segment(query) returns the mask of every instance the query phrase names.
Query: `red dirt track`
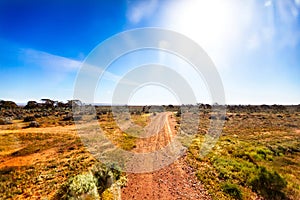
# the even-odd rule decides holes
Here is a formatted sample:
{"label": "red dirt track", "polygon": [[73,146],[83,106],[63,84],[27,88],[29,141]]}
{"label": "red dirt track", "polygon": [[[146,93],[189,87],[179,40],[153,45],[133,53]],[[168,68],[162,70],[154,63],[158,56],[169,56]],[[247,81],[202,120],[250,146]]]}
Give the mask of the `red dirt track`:
{"label": "red dirt track", "polygon": [[[164,200],[183,199],[197,200],[202,199],[211,199],[210,197],[201,184],[197,179],[193,170],[185,161],[185,155],[172,164],[156,171],[147,173],[127,173],[128,181],[127,186],[122,189],[121,199],[128,200],[134,199],[139,200],[143,199],[156,200],[160,199]],[[175,119],[168,113],[162,113],[151,120],[155,120],[157,126],[163,127],[158,134],[155,134],[148,138],[139,140],[135,152],[140,153],[155,151],[167,145],[172,139],[176,133],[175,128]],[[149,130],[154,129],[150,127]]]}

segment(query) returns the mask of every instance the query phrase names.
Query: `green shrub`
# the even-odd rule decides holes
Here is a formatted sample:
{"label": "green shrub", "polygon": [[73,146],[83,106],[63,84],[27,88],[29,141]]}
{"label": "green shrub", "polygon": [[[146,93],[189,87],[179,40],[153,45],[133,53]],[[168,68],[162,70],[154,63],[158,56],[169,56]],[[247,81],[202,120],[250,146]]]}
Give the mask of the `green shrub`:
{"label": "green shrub", "polygon": [[92,172],[97,182],[97,187],[100,193],[102,193],[105,189],[110,187],[113,183],[116,180],[120,178],[121,172],[116,166],[112,164],[107,166],[101,163],[96,163],[98,164],[95,164],[92,170]]}
{"label": "green shrub", "polygon": [[267,155],[267,152],[263,149],[258,149],[256,153],[259,155],[264,159],[266,159]]}
{"label": "green shrub", "polygon": [[235,199],[241,200],[242,198],[242,193],[238,186],[235,184],[230,183],[226,183],[222,185],[222,190],[226,193],[228,194]]}
{"label": "green shrub", "polygon": [[97,190],[96,181],[95,177],[90,173],[85,173],[87,174],[81,174],[71,178],[64,184],[62,186],[58,192],[53,199],[69,200],[92,199],[99,199],[99,195]]}
{"label": "green shrub", "polygon": [[97,184],[95,177],[90,173],[86,173],[88,174],[82,174],[78,175],[71,179],[70,178],[69,186],[70,194],[72,194],[74,196],[78,197],[84,194],[89,194],[96,197],[98,195],[97,191],[96,182]]}
{"label": "green shrub", "polygon": [[118,183],[118,186],[123,187],[126,183],[126,178],[121,177],[121,170],[117,166],[113,164],[105,165],[101,163],[96,163],[93,167],[88,173],[80,174],[74,177],[72,177],[65,183],[62,186],[53,199],[71,200],[76,199],[99,199],[101,194],[107,189],[111,187],[113,183]]}
{"label": "green shrub", "polygon": [[250,185],[252,186],[253,190],[257,192],[262,195],[265,199],[285,199],[285,194],[281,191],[287,186],[287,182],[275,171],[273,172],[267,171],[265,167],[259,167],[259,171],[257,176],[256,176],[250,180]]}
{"label": "green shrub", "polygon": [[[276,171],[272,172],[268,171],[265,167],[258,166],[248,161],[243,160],[239,159],[229,158],[226,159],[221,157],[222,158],[213,158],[213,165],[216,170],[218,174],[218,178],[225,181],[230,181],[234,180],[237,183],[241,185],[247,185],[252,187],[253,191],[258,193],[266,199],[285,199],[285,195],[282,190],[287,186],[287,183]],[[238,194],[237,191],[232,188],[231,191],[229,186],[234,186],[226,184],[222,188],[225,193],[232,195],[237,195],[235,198],[238,198]]]}
{"label": "green shrub", "polygon": [[219,178],[223,180],[233,180],[233,179],[239,182],[239,184],[246,184],[248,178],[253,174],[255,174],[257,169],[255,164],[252,163],[241,159],[227,158],[228,159],[224,158],[220,157],[222,158],[215,158],[213,162],[213,167],[217,170]]}

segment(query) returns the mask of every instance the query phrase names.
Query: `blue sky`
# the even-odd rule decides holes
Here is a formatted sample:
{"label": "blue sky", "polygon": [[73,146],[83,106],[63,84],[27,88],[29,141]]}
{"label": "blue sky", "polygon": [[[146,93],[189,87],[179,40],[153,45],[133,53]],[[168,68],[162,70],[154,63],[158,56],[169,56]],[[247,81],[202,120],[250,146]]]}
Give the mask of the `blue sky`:
{"label": "blue sky", "polygon": [[[201,0],[153,0],[119,1],[91,0],[84,1],[74,0],[57,1],[19,0],[0,0],[0,99],[24,102],[46,98],[65,101],[73,98],[74,83],[82,62],[97,45],[117,33],[134,28],[151,27],[159,27],[173,30],[183,34],[197,42],[208,54],[214,62],[222,79],[226,97],[226,103],[231,104],[300,104],[300,0]],[[109,67],[106,79],[99,83],[100,86],[95,93],[95,102],[109,102],[117,79],[133,67],[144,63],[161,61],[158,53],[150,51],[124,57]],[[156,86],[147,86],[133,94],[132,103],[141,104],[148,104],[152,102],[156,104],[176,103],[176,98],[168,91]],[[210,102],[203,84],[200,79],[199,83],[191,81],[194,87],[199,102]],[[190,67],[165,55],[166,59],[165,65],[170,65],[175,62],[182,67]],[[186,78],[192,80],[193,73],[187,71]]]}

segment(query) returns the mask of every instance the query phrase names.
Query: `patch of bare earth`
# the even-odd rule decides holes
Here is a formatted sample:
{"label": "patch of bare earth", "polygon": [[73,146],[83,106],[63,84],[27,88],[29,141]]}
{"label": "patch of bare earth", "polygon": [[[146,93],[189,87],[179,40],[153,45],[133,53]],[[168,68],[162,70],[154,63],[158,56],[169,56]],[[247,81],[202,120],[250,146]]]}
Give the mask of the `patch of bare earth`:
{"label": "patch of bare earth", "polygon": [[[42,142],[38,140],[33,139],[33,144],[28,141],[24,144],[18,143],[22,141],[16,138],[14,142],[15,149],[11,149],[1,153],[4,155],[2,157],[0,153],[0,169],[4,167],[17,167],[33,165],[38,162],[46,162],[58,156],[59,146],[64,146],[66,142],[62,141],[53,145],[53,139],[53,138],[46,136],[48,133],[58,134],[59,133],[72,135],[68,132],[73,131],[74,126],[69,126],[67,127],[57,127],[54,129],[53,127],[39,128],[33,128],[14,130],[4,130],[0,131],[0,134],[13,134],[28,135],[22,137],[30,137],[31,134],[39,134],[43,137],[45,137],[44,141]],[[36,145],[36,144],[40,142],[40,148],[36,148],[36,152],[29,153],[28,155],[14,155],[14,153],[20,151],[24,148]],[[52,144],[49,148],[42,149],[45,144]],[[36,135],[31,137],[38,137]]]}
{"label": "patch of bare earth", "polygon": [[[141,199],[149,199],[153,200],[160,199],[166,200],[179,199],[188,199],[192,200],[207,199],[212,199],[197,179],[193,170],[185,161],[185,155],[183,157],[177,160],[172,164],[157,171],[146,173],[127,173],[128,181],[127,186],[122,189],[121,198],[125,200],[134,199],[140,200]],[[176,122],[172,115],[164,113],[156,117],[158,123],[162,123],[165,125],[157,124],[157,126],[163,127],[159,132],[146,139],[142,139],[138,140],[136,149],[134,150],[138,153],[149,152],[161,149],[169,143],[176,134],[175,127]]]}
{"label": "patch of bare earth", "polygon": [[57,152],[56,148],[51,148],[53,149],[48,149],[44,151],[28,155],[24,156],[16,157],[10,157],[3,160],[0,159],[0,169],[4,167],[14,167],[27,166],[35,164],[36,162],[45,161],[49,160],[49,159],[57,154]]}

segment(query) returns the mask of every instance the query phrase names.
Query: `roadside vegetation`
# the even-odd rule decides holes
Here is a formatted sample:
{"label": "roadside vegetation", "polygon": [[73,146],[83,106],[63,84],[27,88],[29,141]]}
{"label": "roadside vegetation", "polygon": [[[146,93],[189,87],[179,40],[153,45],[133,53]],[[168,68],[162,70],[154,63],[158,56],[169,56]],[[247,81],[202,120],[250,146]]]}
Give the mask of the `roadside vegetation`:
{"label": "roadside vegetation", "polygon": [[241,112],[227,113],[229,119],[225,124],[223,134],[213,149],[207,156],[203,157],[199,156],[199,151],[204,138],[203,134],[199,134],[194,140],[189,150],[188,156],[190,164],[197,170],[196,176],[202,182],[214,199],[254,199],[259,198],[272,200],[281,199],[300,199],[300,131],[300,115],[297,109],[275,111],[274,109],[264,110],[256,112],[251,111],[245,112]]}
{"label": "roadside vegetation", "polygon": [[[114,199],[120,192],[120,188],[126,184],[126,176],[115,164],[105,165],[98,162],[86,149],[77,133],[77,129],[74,125],[74,119],[70,105],[55,106],[53,101],[45,100],[48,104],[41,104],[31,101],[24,107],[18,107],[12,102],[1,102],[0,113],[0,199],[39,199],[44,196],[50,199],[91,199],[100,198],[108,200]],[[108,137],[118,145],[125,150],[132,150],[135,146],[135,138],[121,131],[115,122],[110,107],[97,107],[97,117],[99,124],[103,129],[107,137]],[[131,120],[143,127],[149,122],[149,114],[133,111]],[[33,127],[33,122],[38,125]],[[79,118],[78,121],[83,120]]]}
{"label": "roadside vegetation", "polygon": [[[112,199],[120,193],[120,188],[126,185],[126,176],[115,164],[104,165],[100,163],[87,151],[77,133],[72,112],[71,104],[81,105],[77,99],[65,103],[44,99],[41,104],[30,100],[25,107],[20,107],[10,101],[0,101],[0,195],[2,199],[40,199],[44,197],[51,199]],[[212,119],[210,105],[199,104],[192,116],[200,114],[200,122],[198,132],[188,150],[186,159],[196,172],[196,176],[214,199],[291,199],[296,200],[300,198],[300,106],[281,106],[277,105],[269,106],[228,106],[222,135],[210,153],[204,157],[198,154]],[[109,106],[97,106],[96,111],[96,119],[107,137],[116,145],[125,150],[134,150],[137,138],[125,131],[121,130],[116,122]],[[149,124],[152,116],[161,111],[150,106],[129,106],[130,117],[125,122],[130,120],[142,128]],[[189,123],[184,127],[180,127],[181,113],[178,106],[164,106],[165,111],[173,112],[177,122],[175,129],[184,128],[189,130]],[[79,117],[77,121],[87,120]]]}

